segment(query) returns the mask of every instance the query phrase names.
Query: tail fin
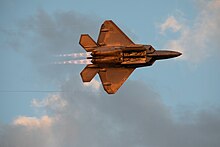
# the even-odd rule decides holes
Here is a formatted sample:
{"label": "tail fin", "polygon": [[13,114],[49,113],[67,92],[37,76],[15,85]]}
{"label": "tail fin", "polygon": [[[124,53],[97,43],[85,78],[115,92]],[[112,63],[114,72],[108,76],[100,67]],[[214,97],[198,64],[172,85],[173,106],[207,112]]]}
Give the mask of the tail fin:
{"label": "tail fin", "polygon": [[87,65],[80,74],[83,81],[84,82],[89,82],[93,79],[97,72],[99,72],[99,68],[95,67],[90,67],[90,65]]}
{"label": "tail fin", "polygon": [[88,52],[92,51],[96,46],[97,48],[97,45],[95,41],[87,34],[82,34],[80,38],[80,40],[79,44]]}

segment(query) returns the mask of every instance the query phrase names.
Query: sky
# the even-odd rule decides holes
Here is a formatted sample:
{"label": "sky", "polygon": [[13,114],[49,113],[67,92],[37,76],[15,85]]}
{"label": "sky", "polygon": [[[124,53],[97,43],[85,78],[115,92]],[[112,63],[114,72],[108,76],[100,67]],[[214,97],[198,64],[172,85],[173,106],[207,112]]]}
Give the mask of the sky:
{"label": "sky", "polygon": [[[220,147],[220,108],[219,93],[220,73],[219,62],[220,33],[219,29],[220,23],[220,0],[168,0],[164,1],[154,0],[141,0],[131,1],[119,0],[105,1],[95,0],[91,1],[81,0],[40,0],[36,1],[20,0],[0,0],[0,7],[0,116],[0,147],[29,146],[55,147],[64,146],[85,147],[90,146],[99,147],[103,146],[132,147],[205,147],[209,146]],[[183,52],[182,56],[174,59],[158,61],[152,66],[135,70],[115,95],[108,95],[103,89],[98,76],[89,84],[83,84],[79,74],[85,65],[63,65],[51,64],[57,61],[71,59],[55,56],[60,54],[85,52],[78,43],[81,34],[90,34],[95,41],[97,39],[100,27],[104,20],[110,20],[114,21],[135,43],[150,44],[156,49],[168,49]]]}

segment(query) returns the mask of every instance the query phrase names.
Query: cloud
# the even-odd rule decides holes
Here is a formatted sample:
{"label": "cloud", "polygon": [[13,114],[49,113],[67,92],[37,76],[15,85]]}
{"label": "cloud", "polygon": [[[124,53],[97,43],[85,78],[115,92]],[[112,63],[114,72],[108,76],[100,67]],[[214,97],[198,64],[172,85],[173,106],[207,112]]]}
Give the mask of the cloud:
{"label": "cloud", "polygon": [[163,33],[168,29],[172,29],[173,32],[176,32],[180,30],[181,28],[181,24],[173,17],[175,16],[172,16],[168,17],[166,21],[162,24],[160,26],[161,33]]}
{"label": "cloud", "polygon": [[28,117],[24,116],[20,116],[14,120],[13,123],[15,125],[20,126],[24,126],[30,128],[35,128],[46,127],[50,127],[53,121],[52,118],[51,118],[47,116],[43,116],[40,118],[39,119],[35,117]]}
{"label": "cloud", "polygon": [[[62,146],[86,147],[89,146],[99,147],[106,146],[114,146],[118,147],[125,146],[129,147],[140,146],[147,146],[168,147],[172,146],[185,147],[208,147],[206,146],[218,147],[220,144],[219,138],[220,134],[220,119],[219,115],[220,109],[214,109],[206,111],[201,111],[193,115],[190,113],[185,113],[190,120],[175,121],[169,108],[162,102],[159,94],[141,82],[137,81],[127,81],[118,92],[116,95],[108,95],[103,91],[99,91],[99,95],[98,95],[90,90],[83,88],[84,86],[78,78],[70,78],[62,87],[63,90],[67,90],[72,89],[72,92],[60,93],[59,97],[68,104],[63,107],[63,111],[50,111],[50,116],[47,117],[52,119],[52,122],[49,128],[29,129],[30,124],[36,124],[33,126],[43,125],[45,122],[42,118],[38,119],[27,118],[26,123],[13,124],[9,126],[1,126],[1,130],[6,133],[1,134],[0,141],[0,146],[7,147],[7,145],[14,146],[22,146],[26,144],[33,146],[51,147]],[[40,107],[39,109],[47,109],[58,103],[59,105],[59,101],[54,101],[54,103],[46,103],[51,106]],[[22,127],[18,124],[25,124]],[[31,123],[33,122],[42,122],[40,123]],[[20,134],[24,134],[22,138]]]}
{"label": "cloud", "polygon": [[181,57],[183,59],[194,63],[198,63],[216,54],[219,54],[220,40],[219,41],[220,35],[219,27],[220,25],[220,20],[219,16],[220,12],[220,5],[218,0],[214,0],[210,1],[206,0],[201,0],[197,2],[199,13],[195,19],[192,25],[188,25],[184,23],[180,23],[176,17],[172,16],[168,17],[168,19],[163,23],[162,23],[160,28],[161,32],[165,32],[167,29],[172,28],[174,32],[179,31],[180,32],[180,36],[176,39],[172,39],[167,42],[166,47],[167,48],[171,48],[184,53]]}
{"label": "cloud", "polygon": [[86,83],[82,83],[86,86],[84,87],[90,87],[96,91],[96,92],[100,89],[101,85],[101,83],[94,78],[94,80],[93,78],[90,82]]}
{"label": "cloud", "polygon": [[60,96],[61,95],[50,94],[50,95],[43,99],[44,100],[33,99],[32,102],[32,106],[35,107],[44,107],[42,108],[47,107],[49,109],[53,109],[60,110],[64,108],[67,104],[66,101],[63,100]]}
{"label": "cloud", "polygon": [[79,53],[86,52],[79,44],[80,35],[84,33],[88,34],[95,39],[94,36],[97,36],[99,32],[99,28],[102,21],[98,17],[94,16],[85,15],[78,13],[74,11],[57,11],[51,14],[50,14],[43,9],[39,9],[36,14],[29,17],[25,19],[19,21],[16,25],[13,30],[7,30],[7,28],[2,28],[2,32],[6,38],[3,45],[19,53],[23,56],[29,59],[31,64],[32,64],[42,77],[44,77],[45,82],[58,82],[62,81],[64,77],[72,76],[72,74],[77,73],[73,71],[80,71],[82,66],[76,65],[58,65],[53,63],[57,61],[74,60],[70,57],[60,57],[54,56],[60,54]]}

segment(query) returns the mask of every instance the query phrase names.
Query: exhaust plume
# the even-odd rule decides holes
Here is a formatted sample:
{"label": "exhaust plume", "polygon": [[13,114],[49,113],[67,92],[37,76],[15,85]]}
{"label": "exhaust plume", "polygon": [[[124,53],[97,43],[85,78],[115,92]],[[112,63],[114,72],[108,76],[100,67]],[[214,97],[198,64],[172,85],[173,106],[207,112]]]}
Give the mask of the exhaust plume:
{"label": "exhaust plume", "polygon": [[86,57],[90,56],[91,52],[87,52],[85,53],[78,53],[66,54],[62,54],[56,55],[59,57],[71,57],[75,58]]}
{"label": "exhaust plume", "polygon": [[91,61],[91,59],[83,59],[79,60],[73,60],[65,61],[55,62],[55,64],[92,64]]}

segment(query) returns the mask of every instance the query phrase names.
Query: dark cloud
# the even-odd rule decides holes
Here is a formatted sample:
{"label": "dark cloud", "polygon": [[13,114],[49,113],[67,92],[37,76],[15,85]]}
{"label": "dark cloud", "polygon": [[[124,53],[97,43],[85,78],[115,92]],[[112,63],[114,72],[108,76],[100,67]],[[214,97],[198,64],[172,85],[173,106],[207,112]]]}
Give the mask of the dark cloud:
{"label": "dark cloud", "polygon": [[[51,115],[55,120],[52,126],[38,129],[31,129],[27,127],[23,127],[18,125],[1,126],[1,132],[0,146],[4,147],[15,146],[22,146],[29,145],[34,147],[39,146],[45,147],[52,146],[71,146],[80,147],[95,146],[93,147],[109,146],[124,147],[122,146],[133,147],[147,146],[152,147],[208,147],[206,146],[218,147],[220,143],[219,139],[220,135],[220,123],[219,110],[207,111],[201,111],[191,118],[192,119],[191,123],[177,122],[173,119],[172,114],[168,107],[162,103],[159,95],[151,89],[141,82],[135,81],[129,81],[119,90],[117,94],[110,96],[103,92],[103,90],[94,92],[91,91],[90,87],[85,87],[78,78],[72,78],[61,87],[65,90],[73,90],[70,92],[63,93],[59,96],[68,104],[61,110],[57,111],[54,109],[50,109]],[[45,107],[46,110],[56,104],[51,102],[50,107]]]}
{"label": "dark cloud", "polygon": [[97,31],[98,24],[97,20],[98,19],[93,16],[93,18],[90,18],[81,14],[79,14],[73,11],[65,12],[56,12],[53,14],[49,14],[43,10],[39,10],[37,14],[35,16],[31,17],[22,23],[22,25],[23,29],[24,29],[30,33],[33,33],[33,43],[35,43],[39,48],[35,50],[38,54],[42,54],[42,52],[51,53],[53,54],[58,53],[64,53],[72,51],[78,52],[82,51],[78,43],[79,42],[79,38],[82,33],[88,33],[93,36]]}
{"label": "dark cloud", "polygon": [[33,65],[39,72],[42,76],[46,77],[45,80],[56,80],[58,81],[64,77],[67,77],[77,72],[73,72],[75,71],[79,72],[82,66],[76,65],[54,65],[53,63],[57,61],[72,60],[72,58],[55,57],[55,55],[63,54],[68,53],[74,53],[85,52],[79,44],[80,34],[86,33],[90,35],[96,40],[95,36],[99,33],[99,29],[101,22],[99,17],[80,14],[73,11],[69,11],[65,12],[61,11],[57,11],[51,15],[42,9],[40,9],[36,14],[26,19],[21,21],[15,26],[11,29],[3,28],[0,30],[6,37],[3,43],[5,47],[13,49],[15,51],[20,52],[24,57],[24,55],[31,60]]}

